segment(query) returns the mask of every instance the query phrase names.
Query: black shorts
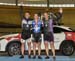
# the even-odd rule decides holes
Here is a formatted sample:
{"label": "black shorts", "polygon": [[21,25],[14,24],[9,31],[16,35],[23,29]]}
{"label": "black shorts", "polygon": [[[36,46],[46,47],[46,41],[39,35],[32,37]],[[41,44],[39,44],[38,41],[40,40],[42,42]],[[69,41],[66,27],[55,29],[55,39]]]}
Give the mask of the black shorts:
{"label": "black shorts", "polygon": [[31,37],[31,32],[23,30],[22,29],[21,38],[25,40]]}
{"label": "black shorts", "polygon": [[33,36],[33,40],[31,41],[38,43],[39,41],[40,43],[42,39],[41,38],[41,33],[34,33]]}
{"label": "black shorts", "polygon": [[54,36],[52,32],[48,32],[50,33],[44,34],[44,41],[52,42],[53,41],[54,43]]}

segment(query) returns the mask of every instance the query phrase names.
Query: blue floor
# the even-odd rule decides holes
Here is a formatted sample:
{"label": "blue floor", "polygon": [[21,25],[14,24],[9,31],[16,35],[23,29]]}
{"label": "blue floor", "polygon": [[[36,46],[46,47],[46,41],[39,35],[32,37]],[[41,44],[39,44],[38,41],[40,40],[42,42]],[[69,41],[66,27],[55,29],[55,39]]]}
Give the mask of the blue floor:
{"label": "blue floor", "polygon": [[45,59],[45,57],[46,56],[42,55],[42,59],[38,59],[36,56],[36,59],[31,59],[33,58],[30,59],[29,60],[27,55],[24,56],[24,59],[20,59],[20,57],[19,59],[20,55],[17,56],[10,57],[8,56],[0,56],[0,61],[71,61],[75,61],[75,56],[56,56],[56,58],[57,59],[53,60],[52,56],[50,56],[50,59]]}

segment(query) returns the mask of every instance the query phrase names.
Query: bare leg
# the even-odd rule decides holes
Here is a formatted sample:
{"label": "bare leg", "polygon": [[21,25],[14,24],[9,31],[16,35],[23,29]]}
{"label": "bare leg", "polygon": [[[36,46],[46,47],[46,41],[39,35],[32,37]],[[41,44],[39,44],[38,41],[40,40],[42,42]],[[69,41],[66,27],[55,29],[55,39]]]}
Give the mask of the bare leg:
{"label": "bare leg", "polygon": [[55,51],[54,42],[50,42],[50,46],[53,54],[53,57],[55,57]]}
{"label": "bare leg", "polygon": [[24,57],[24,43],[22,43],[21,46],[21,52]]}
{"label": "bare leg", "polygon": [[43,58],[40,56],[41,52],[41,42],[38,42],[38,58],[41,59]]}
{"label": "bare leg", "polygon": [[33,42],[33,49],[34,57],[36,54],[36,44],[37,43]]}
{"label": "bare leg", "polygon": [[41,42],[38,42],[38,54],[40,57],[41,49]]}
{"label": "bare leg", "polygon": [[49,56],[49,54],[48,43],[46,40],[44,43],[45,45],[46,55]]}
{"label": "bare leg", "polygon": [[21,42],[21,57],[19,58],[24,58],[24,42]]}
{"label": "bare leg", "polygon": [[31,42],[28,42],[28,54],[31,55]]}

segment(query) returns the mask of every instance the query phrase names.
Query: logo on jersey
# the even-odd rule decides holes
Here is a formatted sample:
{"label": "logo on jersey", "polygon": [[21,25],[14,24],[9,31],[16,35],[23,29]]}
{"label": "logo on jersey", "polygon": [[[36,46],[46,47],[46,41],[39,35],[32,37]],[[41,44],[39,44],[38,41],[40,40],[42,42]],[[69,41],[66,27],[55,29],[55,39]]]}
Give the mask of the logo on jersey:
{"label": "logo on jersey", "polygon": [[39,25],[35,25],[34,29],[36,33],[37,32],[40,30],[40,27],[37,26]]}

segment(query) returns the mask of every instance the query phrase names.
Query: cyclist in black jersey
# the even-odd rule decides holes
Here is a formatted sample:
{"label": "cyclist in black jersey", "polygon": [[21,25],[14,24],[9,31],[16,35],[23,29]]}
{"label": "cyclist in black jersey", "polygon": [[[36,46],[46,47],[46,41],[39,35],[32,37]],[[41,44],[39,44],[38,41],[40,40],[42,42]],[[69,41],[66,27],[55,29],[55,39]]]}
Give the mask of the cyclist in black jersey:
{"label": "cyclist in black jersey", "polygon": [[[22,54],[20,58],[24,58],[24,45],[25,45],[26,39],[28,43],[28,54],[29,54],[28,57],[31,58],[31,24],[32,24],[32,22],[30,18],[30,13],[28,12],[25,13],[25,17],[22,19],[22,33],[21,33],[22,40],[21,40],[21,52],[22,52]],[[28,39],[28,40],[27,39]]]}

